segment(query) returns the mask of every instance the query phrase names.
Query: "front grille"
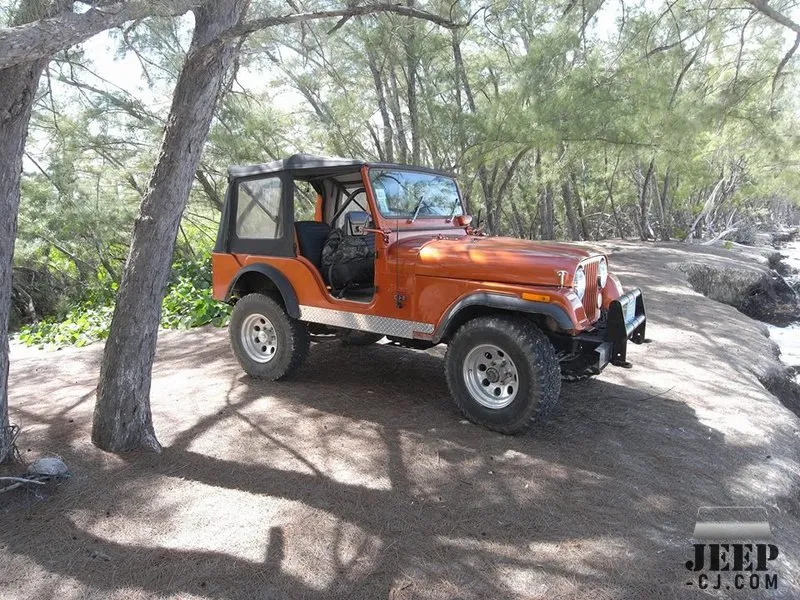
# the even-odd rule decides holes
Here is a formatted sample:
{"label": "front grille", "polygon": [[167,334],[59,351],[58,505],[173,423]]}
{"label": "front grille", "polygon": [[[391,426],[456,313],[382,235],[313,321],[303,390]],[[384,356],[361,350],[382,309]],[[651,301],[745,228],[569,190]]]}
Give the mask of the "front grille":
{"label": "front grille", "polygon": [[589,262],[583,263],[586,277],[586,290],[582,300],[583,305],[586,315],[590,322],[596,321],[600,317],[600,312],[597,306],[598,282],[598,269],[600,257]]}

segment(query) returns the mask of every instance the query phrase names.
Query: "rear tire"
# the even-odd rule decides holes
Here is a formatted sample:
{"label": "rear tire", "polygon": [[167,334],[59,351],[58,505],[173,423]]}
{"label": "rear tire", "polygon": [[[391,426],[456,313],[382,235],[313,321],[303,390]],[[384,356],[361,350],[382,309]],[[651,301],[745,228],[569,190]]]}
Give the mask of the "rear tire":
{"label": "rear tire", "polygon": [[561,383],[559,364],[552,344],[537,326],[523,317],[508,315],[498,315],[478,318],[468,322],[459,329],[450,341],[445,359],[447,381],[452,396],[466,418],[489,429],[511,435],[523,433],[535,422],[543,420],[557,402],[560,393]]}
{"label": "rear tire", "polygon": [[246,373],[255,378],[273,380],[279,380],[292,374],[303,362],[308,354],[310,343],[310,336],[304,323],[290,318],[282,307],[275,299],[260,293],[253,293],[245,296],[237,302],[232,311],[229,332],[232,347],[238,361]]}

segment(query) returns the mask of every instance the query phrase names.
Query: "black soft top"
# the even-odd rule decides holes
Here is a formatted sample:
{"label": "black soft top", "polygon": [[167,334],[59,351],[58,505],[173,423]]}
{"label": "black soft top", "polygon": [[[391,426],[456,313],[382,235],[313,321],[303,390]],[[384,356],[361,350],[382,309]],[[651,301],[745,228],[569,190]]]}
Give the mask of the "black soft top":
{"label": "black soft top", "polygon": [[295,176],[306,178],[329,175],[339,172],[359,169],[364,166],[373,166],[427,172],[451,177],[453,175],[446,172],[423,167],[384,163],[372,163],[359,159],[336,157],[329,157],[300,153],[287,158],[260,164],[232,166],[228,167],[228,175],[230,179],[237,179],[283,172],[290,172]]}

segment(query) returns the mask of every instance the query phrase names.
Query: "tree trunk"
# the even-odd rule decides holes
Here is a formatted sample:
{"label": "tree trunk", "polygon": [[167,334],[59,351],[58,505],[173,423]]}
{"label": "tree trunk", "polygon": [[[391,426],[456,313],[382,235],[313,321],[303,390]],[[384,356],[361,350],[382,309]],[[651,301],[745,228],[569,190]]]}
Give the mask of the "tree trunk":
{"label": "tree trunk", "polygon": [[[406,53],[407,104],[409,113],[411,142],[411,165],[417,165],[420,161],[420,139],[418,105],[417,96],[417,61],[418,63],[416,36],[415,31],[415,25],[412,21],[408,26],[409,32],[404,44]],[[414,0],[408,0],[408,5],[414,8]]]}
{"label": "tree trunk", "polygon": [[583,240],[591,240],[590,229],[586,218],[584,205],[582,197],[578,190],[577,177],[573,171],[571,175],[572,190],[574,195],[580,227]]}
{"label": "tree trunk", "polygon": [[562,186],[562,196],[564,203],[568,229],[568,236],[570,240],[580,240],[577,224],[571,185],[570,181],[568,179],[563,181]]}
{"label": "tree trunk", "polygon": [[538,204],[539,214],[539,219],[541,224],[540,233],[540,238],[546,240],[551,240],[555,239],[555,221],[552,184],[549,182],[543,185],[542,182],[543,178],[541,161],[542,159],[540,150],[536,148],[534,160],[534,170],[538,184],[538,192],[539,200]]}
{"label": "tree trunk", "polygon": [[512,198],[509,203],[511,208],[512,221],[515,237],[525,240],[527,232],[533,227],[527,227],[520,211],[516,203]]}
{"label": "tree trunk", "polygon": [[491,235],[496,235],[498,225],[496,217],[496,208],[494,202],[493,190],[489,184],[485,170],[482,166],[479,170],[479,179],[483,193],[484,201],[484,205],[486,209],[486,232]]}
{"label": "tree trunk", "polygon": [[[477,113],[475,100],[471,88],[464,64],[460,46],[460,42],[458,30],[454,29],[452,40],[453,54],[455,66],[455,70],[458,80],[461,84],[465,93],[469,109],[472,114]],[[459,87],[458,97],[459,105],[461,109],[460,100],[460,85]]]}
{"label": "tree trunk", "polygon": [[540,202],[541,234],[541,238],[545,240],[552,240],[556,239],[555,232],[555,216],[553,196],[553,186],[549,181],[544,188]]}
{"label": "tree trunk", "polygon": [[613,193],[613,184],[610,184],[608,190],[608,196],[609,200],[616,226],[617,234],[618,238],[624,238],[624,231],[622,227],[616,206]]}
{"label": "tree trunk", "polygon": [[408,163],[408,148],[405,127],[400,100],[399,89],[395,72],[395,66],[390,64],[388,71],[389,73],[389,89],[390,109],[393,115],[396,129],[397,150],[401,163]]}
{"label": "tree trunk", "polygon": [[196,22],[192,41],[175,90],[159,158],[152,174],[135,223],[130,252],[125,267],[109,336],[104,352],[93,422],[92,441],[100,448],[111,451],[127,451],[136,449],[161,450],[153,429],[149,399],[152,365],[155,352],[162,302],[168,280],[172,256],[180,221],[198,165],[224,78],[235,57],[235,41],[220,41],[219,36],[236,25],[245,11],[247,0],[215,0],[194,11]]}
{"label": "tree trunk", "polygon": [[662,241],[670,241],[672,230],[672,225],[671,204],[669,200],[669,185],[670,173],[668,167],[665,172],[662,191],[659,196],[659,202],[661,213],[661,225],[660,229]]}
{"label": "tree trunk", "polygon": [[464,113],[462,95],[461,70],[463,66],[461,59],[458,31],[454,29],[451,33],[451,41],[455,67],[453,73],[457,112],[456,120],[457,136],[460,152],[457,156],[457,161],[460,161],[466,152],[467,146],[464,124]]}
{"label": "tree trunk", "polygon": [[[454,28],[452,38],[452,44],[458,108],[460,117],[458,134],[462,152],[460,159],[462,159],[467,146],[463,117],[464,114],[461,95],[462,87],[469,110],[472,115],[477,114],[477,106],[472,91],[468,76],[465,68],[460,46],[460,33]],[[495,234],[497,225],[495,216],[495,212],[493,189],[486,166],[482,161],[477,170],[477,176],[484,198],[484,205],[486,209],[486,225],[487,233]]]}
{"label": "tree trunk", "polygon": [[383,131],[384,160],[391,163],[394,162],[393,137],[393,131],[384,90],[383,76],[381,70],[378,66],[376,57],[369,44],[367,44],[367,53],[368,63],[375,87],[378,102],[378,106],[382,121]]}
{"label": "tree trunk", "polygon": [[[0,461],[9,461],[14,455],[11,436],[8,409],[9,342],[8,329],[11,304],[13,258],[20,198],[20,182],[23,155],[32,108],[40,77],[49,59],[37,59],[30,62],[22,63],[0,70],[0,152]],[[20,25],[45,15],[35,14],[37,4],[30,0],[22,3],[12,25]],[[51,12],[57,10],[60,5],[55,3],[48,6]]]}
{"label": "tree trunk", "polygon": [[640,215],[640,236],[642,241],[646,241],[649,237],[650,226],[648,220],[648,214],[647,193],[651,177],[653,173],[655,156],[653,157],[650,162],[641,187],[639,197]]}
{"label": "tree trunk", "polygon": [[620,160],[620,154],[618,154],[613,171],[610,178],[606,182],[608,197],[612,211],[612,213],[615,223],[618,237],[622,238],[624,237],[624,233],[614,199],[614,183]]}

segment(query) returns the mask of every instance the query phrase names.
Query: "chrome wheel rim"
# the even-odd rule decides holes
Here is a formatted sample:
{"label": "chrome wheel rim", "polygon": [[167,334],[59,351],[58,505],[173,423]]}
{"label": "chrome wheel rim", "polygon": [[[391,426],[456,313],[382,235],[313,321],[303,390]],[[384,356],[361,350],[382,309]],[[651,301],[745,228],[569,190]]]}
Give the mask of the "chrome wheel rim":
{"label": "chrome wheel rim", "polygon": [[495,410],[505,408],[514,401],[518,391],[518,371],[515,364],[506,351],[497,346],[490,344],[481,344],[472,349],[465,358],[463,369],[463,375],[465,383],[472,397],[483,406]]}
{"label": "chrome wheel rim", "polygon": [[254,361],[260,363],[267,363],[275,357],[277,350],[277,336],[274,327],[270,321],[262,314],[254,313],[246,317],[243,322],[240,332],[240,339],[244,350],[248,357]]}

